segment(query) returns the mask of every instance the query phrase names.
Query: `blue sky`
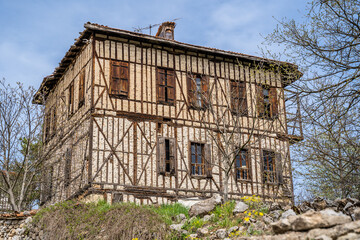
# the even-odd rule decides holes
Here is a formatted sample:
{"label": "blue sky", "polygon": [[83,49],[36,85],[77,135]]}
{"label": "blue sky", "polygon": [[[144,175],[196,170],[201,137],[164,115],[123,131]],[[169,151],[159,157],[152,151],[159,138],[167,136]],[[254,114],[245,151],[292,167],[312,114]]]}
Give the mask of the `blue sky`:
{"label": "blue sky", "polygon": [[[175,31],[175,39],[182,42],[239,52],[254,55],[261,55],[258,46],[263,42],[263,38],[275,28],[277,23],[274,18],[279,19],[285,17],[299,19],[305,11],[306,1],[302,0],[204,0],[146,1],[142,0],[134,1],[97,1],[93,0],[81,1],[57,1],[25,0],[21,1],[13,0],[0,0],[0,78],[4,78],[11,83],[19,81],[37,88],[40,84],[44,76],[51,74],[75,39],[83,29],[83,25],[88,21],[126,30],[131,30],[135,27],[144,27],[179,17]],[[272,50],[279,51],[279,47],[273,47]]]}

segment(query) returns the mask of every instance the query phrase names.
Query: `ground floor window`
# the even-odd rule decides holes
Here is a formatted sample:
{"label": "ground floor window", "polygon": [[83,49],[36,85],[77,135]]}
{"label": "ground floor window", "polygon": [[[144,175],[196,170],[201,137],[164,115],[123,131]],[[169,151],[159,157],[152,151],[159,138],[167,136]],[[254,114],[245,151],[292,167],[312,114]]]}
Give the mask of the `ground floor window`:
{"label": "ground floor window", "polygon": [[236,179],[239,180],[249,180],[250,178],[250,165],[249,161],[248,150],[244,149],[239,152],[240,153],[236,156],[235,163]]}

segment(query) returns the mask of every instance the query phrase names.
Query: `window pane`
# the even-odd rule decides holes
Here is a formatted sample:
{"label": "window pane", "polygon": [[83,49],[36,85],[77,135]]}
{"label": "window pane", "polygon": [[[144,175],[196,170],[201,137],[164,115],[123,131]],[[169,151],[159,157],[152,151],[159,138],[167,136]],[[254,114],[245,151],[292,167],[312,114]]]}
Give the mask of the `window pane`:
{"label": "window pane", "polygon": [[202,170],[201,166],[198,166],[198,174],[201,175],[202,175]]}
{"label": "window pane", "polygon": [[194,154],[195,154],[195,144],[192,143],[191,146],[191,153]]}
{"label": "window pane", "polygon": [[193,165],[194,164],[196,163],[196,156],[195,155],[191,155]]}
{"label": "window pane", "polygon": [[191,170],[191,171],[194,176],[196,174],[195,167],[196,166],[192,165]]}

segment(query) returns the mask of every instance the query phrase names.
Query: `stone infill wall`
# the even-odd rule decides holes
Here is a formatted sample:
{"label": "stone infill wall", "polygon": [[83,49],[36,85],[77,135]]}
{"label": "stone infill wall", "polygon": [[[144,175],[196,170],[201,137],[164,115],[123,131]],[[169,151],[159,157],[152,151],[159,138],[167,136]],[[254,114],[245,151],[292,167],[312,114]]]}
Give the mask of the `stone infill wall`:
{"label": "stone infill wall", "polygon": [[32,216],[36,214],[36,211],[32,211],[28,212],[24,212],[19,214],[4,214],[0,215],[0,240],[35,240],[42,239],[41,233],[35,229],[31,229],[34,227],[31,224]]}

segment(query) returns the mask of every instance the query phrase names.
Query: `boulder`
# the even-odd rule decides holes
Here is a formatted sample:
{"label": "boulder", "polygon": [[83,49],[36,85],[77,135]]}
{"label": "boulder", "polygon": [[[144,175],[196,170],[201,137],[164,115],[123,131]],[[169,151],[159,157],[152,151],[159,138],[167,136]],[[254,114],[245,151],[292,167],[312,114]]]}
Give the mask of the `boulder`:
{"label": "boulder", "polygon": [[187,198],[179,199],[178,202],[179,203],[188,208],[190,208],[195,204],[201,202],[201,201],[198,197],[194,197],[192,198]]}
{"label": "boulder", "polygon": [[276,202],[274,202],[270,204],[269,211],[282,210],[282,208],[280,204]]}
{"label": "boulder", "polygon": [[233,233],[231,232],[235,232],[240,228],[238,226],[234,226],[230,228],[229,228],[227,232],[229,233],[227,234]]}
{"label": "boulder", "polygon": [[286,218],[290,216],[296,216],[296,213],[291,209],[288,210],[283,213],[282,212],[281,219],[282,219]]}
{"label": "boulder", "polygon": [[240,201],[236,202],[236,203],[235,207],[233,211],[234,214],[241,213],[245,212],[249,207],[247,204],[241,201]]}
{"label": "boulder", "polygon": [[226,229],[219,229],[216,231],[216,235],[219,239],[223,239],[227,237],[227,233]]}
{"label": "boulder", "polygon": [[204,221],[209,221],[216,215],[212,214],[210,215],[205,215],[203,218]]}
{"label": "boulder", "polygon": [[341,224],[331,228],[327,228],[323,229],[317,228],[310,230],[307,234],[307,238],[310,239],[317,239],[317,237],[321,236],[325,236],[323,235],[330,237],[331,239],[335,239],[341,236],[354,231],[357,229],[360,229],[360,221],[355,221],[357,222],[351,222],[343,224]]}
{"label": "boulder", "polygon": [[177,215],[176,218],[177,222],[180,222],[184,220],[185,218],[186,220],[186,215],[181,213],[182,214]]}
{"label": "boulder", "polygon": [[356,221],[360,220],[360,208],[358,207],[359,208],[355,208],[354,211],[353,215],[354,221]]}
{"label": "boulder", "polygon": [[354,233],[349,233],[345,235],[338,238],[338,240],[359,240],[360,238],[360,234]]}
{"label": "boulder", "polygon": [[197,229],[197,232],[196,232],[199,237],[203,237],[207,235],[209,232],[209,230],[205,227],[206,228],[201,228]]}
{"label": "boulder", "polygon": [[170,229],[173,230],[180,232],[181,232],[182,228],[182,227],[185,225],[181,223],[179,224],[174,224],[170,225]]}
{"label": "boulder", "polygon": [[303,214],[294,216],[290,216],[277,222],[271,224],[272,228],[275,233],[282,233],[286,232],[290,230],[297,231],[302,231],[311,229],[316,228],[322,228],[331,227],[335,225],[343,223],[347,223],[351,221],[350,217],[344,214],[336,212],[330,209],[326,209],[319,212],[309,211]]}
{"label": "boulder", "polygon": [[191,217],[194,216],[200,216],[200,217],[204,216],[210,212],[215,209],[216,206],[222,203],[222,197],[218,194],[217,194],[212,197],[208,199],[201,201],[191,206],[190,211],[189,209],[189,214]]}

